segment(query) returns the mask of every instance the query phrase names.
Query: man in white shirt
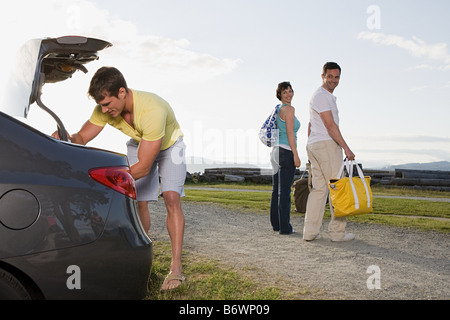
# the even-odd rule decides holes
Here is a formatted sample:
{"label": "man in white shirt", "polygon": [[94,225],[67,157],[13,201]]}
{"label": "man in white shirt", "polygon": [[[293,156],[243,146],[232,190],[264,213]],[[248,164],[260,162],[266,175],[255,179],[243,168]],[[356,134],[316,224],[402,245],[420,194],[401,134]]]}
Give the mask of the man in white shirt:
{"label": "man in white shirt", "polygon": [[[341,72],[340,66],[334,62],[328,62],[323,66],[322,81],[322,86],[317,89],[313,95],[310,102],[310,121],[308,127],[308,135],[307,150],[308,158],[311,163],[312,184],[313,188],[309,195],[307,203],[303,235],[303,239],[309,241],[320,238],[320,232],[327,199],[329,195],[328,183],[330,179],[336,178],[342,165],[343,159],[343,150],[348,160],[354,160],[355,156],[345,141],[339,129],[339,115],[335,96],[332,94],[339,83]],[[331,216],[332,215],[328,228],[329,233],[332,241],[348,241],[354,239],[354,235],[350,233],[345,233],[346,222],[346,218],[334,217],[333,209],[330,205]]]}

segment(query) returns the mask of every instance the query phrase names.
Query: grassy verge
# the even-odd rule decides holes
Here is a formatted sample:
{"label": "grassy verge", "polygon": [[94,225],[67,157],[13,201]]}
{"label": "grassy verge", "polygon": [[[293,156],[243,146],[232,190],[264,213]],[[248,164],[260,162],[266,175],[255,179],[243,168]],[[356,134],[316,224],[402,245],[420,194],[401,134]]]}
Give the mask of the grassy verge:
{"label": "grassy verge", "polygon": [[277,300],[300,299],[311,299],[311,295],[317,294],[306,289],[297,289],[289,293],[274,284],[273,286],[258,282],[257,278],[252,276],[255,270],[242,270],[236,271],[229,267],[220,264],[216,261],[209,259],[194,252],[183,250],[183,256],[184,274],[186,275],[187,281],[172,291],[161,293],[160,288],[166,275],[168,274],[171,260],[171,254],[170,243],[166,242],[154,242],[154,249],[153,266],[149,286],[150,291],[147,300]]}
{"label": "grassy verge", "polygon": [[[447,198],[450,198],[450,191],[442,191],[422,190],[392,186],[374,185],[371,187],[374,195],[404,196],[415,197]],[[204,187],[213,188],[236,189],[257,190],[268,191],[272,190],[272,186],[267,184],[241,183],[231,183],[233,182],[225,183],[192,183],[194,182],[186,182],[186,187]]]}
{"label": "grassy verge", "polygon": [[[355,221],[363,223],[375,223],[399,227],[416,228],[427,231],[450,232],[450,203],[434,201],[410,199],[386,198],[377,198],[376,195],[381,195],[438,198],[450,198],[450,192],[442,192],[424,191],[396,188],[386,188],[373,186],[372,190],[374,195],[373,204],[374,211],[373,214],[350,217],[348,221]],[[248,211],[261,214],[268,214],[270,207],[270,193],[266,192],[238,192],[218,190],[191,190],[187,189],[186,194],[185,201],[213,203],[221,205],[230,209]],[[259,190],[267,191],[271,189],[271,186],[264,186],[240,184],[215,184],[213,185],[199,185],[202,186],[210,186],[216,188]],[[329,219],[330,216],[328,208],[325,213],[325,219]],[[294,209],[294,200],[292,196],[293,215],[297,214]]]}

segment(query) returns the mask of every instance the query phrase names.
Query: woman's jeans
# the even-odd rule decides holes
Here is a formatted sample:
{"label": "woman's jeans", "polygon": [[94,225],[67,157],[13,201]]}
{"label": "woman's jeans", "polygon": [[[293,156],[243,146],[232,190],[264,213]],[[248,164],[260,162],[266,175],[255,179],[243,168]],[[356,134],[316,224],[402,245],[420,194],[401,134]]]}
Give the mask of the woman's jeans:
{"label": "woman's jeans", "polygon": [[293,155],[292,151],[279,147],[273,147],[271,155],[271,160],[273,171],[273,187],[271,201],[270,216],[270,220],[274,231],[279,231],[280,234],[289,234],[293,232],[293,229],[290,223],[291,199],[292,186],[296,169],[294,163]]}

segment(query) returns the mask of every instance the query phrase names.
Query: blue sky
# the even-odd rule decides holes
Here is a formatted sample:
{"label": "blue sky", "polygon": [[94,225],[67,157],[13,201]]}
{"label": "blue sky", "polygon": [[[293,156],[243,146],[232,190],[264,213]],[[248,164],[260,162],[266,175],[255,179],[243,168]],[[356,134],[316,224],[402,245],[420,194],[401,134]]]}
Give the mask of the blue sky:
{"label": "blue sky", "polygon": [[[188,156],[203,157],[202,164],[212,166],[223,161],[234,163],[249,163],[263,167],[269,167],[269,150],[257,140],[258,128],[276,103],[275,90],[279,82],[291,81],[295,94],[293,104],[302,126],[298,134],[298,146],[302,163],[306,163],[306,131],[309,118],[308,104],[313,91],[321,85],[321,67],[327,61],[337,61],[342,67],[341,83],[335,91],[340,111],[341,131],[357,158],[366,168],[414,162],[450,161],[450,47],[450,2],[442,0],[424,1],[381,1],[347,0],[305,1],[243,0],[213,1],[199,0],[137,1],[75,0],[70,2],[53,0],[35,1],[16,0],[0,13],[1,30],[11,30],[4,38],[14,48],[30,38],[55,37],[66,35],[81,35],[99,38],[113,42],[113,47],[102,52],[100,60],[87,66],[90,71],[88,75],[78,74],[67,83],[45,87],[43,99],[61,118],[70,132],[74,132],[88,119],[94,105],[86,96],[89,81],[95,70],[104,65],[114,65],[123,72],[131,88],[158,93],[172,105],[184,132]],[[125,153],[125,136],[109,127],[90,145]],[[39,109],[32,107],[27,122],[47,133],[54,132],[54,124]],[[12,52],[2,53],[2,64]]]}

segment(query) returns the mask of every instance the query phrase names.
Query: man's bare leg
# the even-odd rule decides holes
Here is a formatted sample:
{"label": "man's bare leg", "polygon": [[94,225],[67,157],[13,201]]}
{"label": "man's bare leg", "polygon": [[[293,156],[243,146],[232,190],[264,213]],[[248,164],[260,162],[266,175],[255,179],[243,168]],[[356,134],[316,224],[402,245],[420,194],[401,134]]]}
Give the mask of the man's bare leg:
{"label": "man's bare leg", "polygon": [[148,206],[148,201],[139,201],[138,204],[139,215],[140,217],[141,223],[147,235],[148,235],[150,228],[151,222],[150,218],[150,214]]}
{"label": "man's bare leg", "polygon": [[[182,275],[182,263],[181,259],[183,242],[185,225],[185,219],[181,204],[181,198],[179,193],[172,191],[163,192],[163,196],[167,211],[166,224],[169,235],[170,236],[172,252],[172,261],[170,269],[170,275]],[[161,290],[168,290],[173,289],[180,285],[182,281],[177,279],[171,280],[166,279],[162,285]]]}

